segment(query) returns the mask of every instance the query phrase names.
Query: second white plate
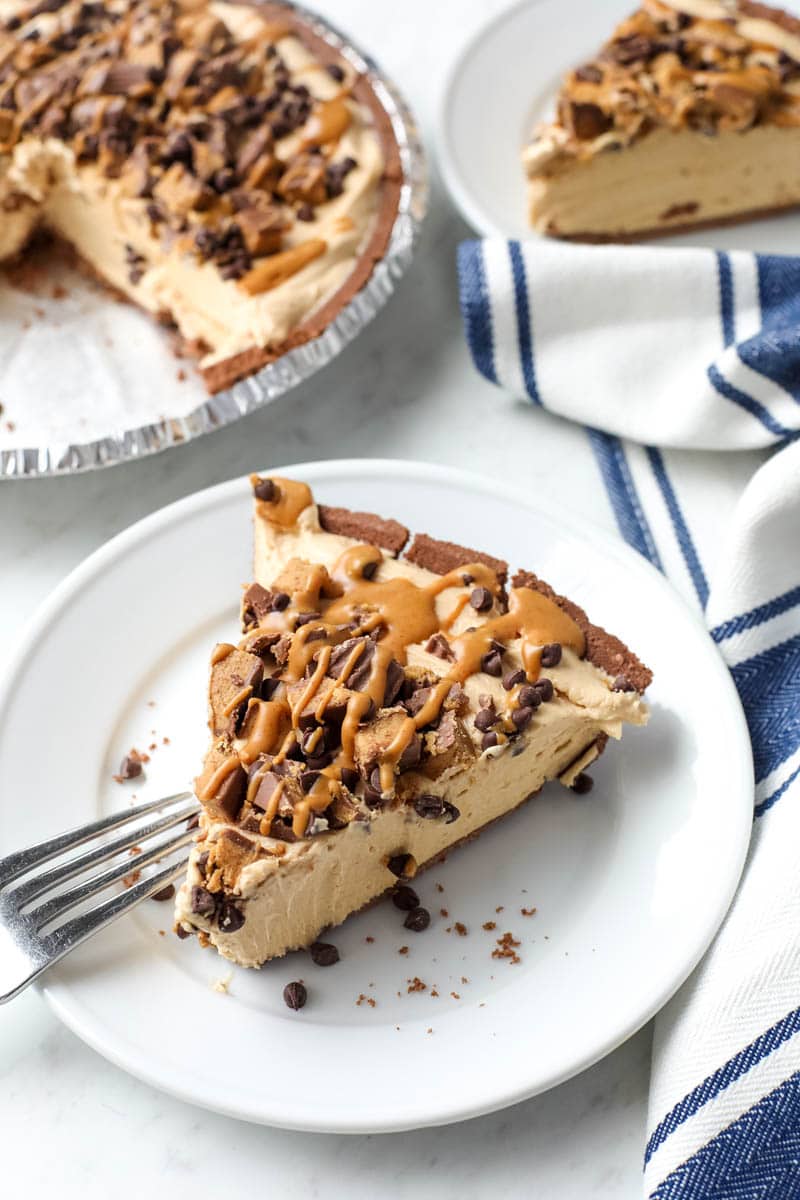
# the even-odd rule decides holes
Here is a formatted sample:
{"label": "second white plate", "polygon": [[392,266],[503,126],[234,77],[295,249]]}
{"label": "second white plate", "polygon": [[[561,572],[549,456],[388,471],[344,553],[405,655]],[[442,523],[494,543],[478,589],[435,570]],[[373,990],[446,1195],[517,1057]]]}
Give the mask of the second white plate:
{"label": "second white plate", "polygon": [[[568,1078],[618,1045],[659,1009],[697,963],[723,918],[742,868],[752,818],[752,767],[746,726],[731,679],[706,632],[662,577],[618,539],[528,503],[524,495],[475,477],[418,463],[346,461],[283,468],[310,481],[320,501],[397,516],[412,528],[489,550],[535,570],[586,607],[595,620],[620,633],[654,670],[651,725],[610,746],[595,770],[595,791],[582,799],[554,784],[527,806],[419,878],[418,891],[435,918],[425,934],[412,934],[389,901],[352,919],[332,934],[342,962],[324,971],[300,953],[256,971],[235,970],[209,950],[171,935],[171,906],[147,902],[50,972],[43,987],[51,1006],[76,1033],[119,1066],[180,1097],[233,1116],[297,1129],[365,1133],[452,1122],[513,1103]],[[190,497],[138,523],[92,556],[63,583],[33,620],[0,696],[0,854],[127,804],[168,794],[189,782],[204,752],[207,661],[215,639],[236,637],[239,586],[249,578],[251,495],[244,479]],[[111,776],[131,746],[150,750],[146,779],[121,786]],[[288,1010],[280,998],[285,983],[301,977],[310,999],[301,1013]],[[518,944],[519,963],[492,954],[507,931]]]}
{"label": "second white plate", "polygon": [[[520,152],[536,122],[552,117],[555,96],[565,71],[594,56],[619,22],[636,8],[635,0],[523,0],[489,22],[458,54],[446,78],[438,110],[438,161],[453,200],[469,224],[481,235],[509,238],[536,238],[527,222],[525,181],[520,160]],[[793,212],[773,218],[671,237],[663,243],[748,249],[768,253],[795,253],[800,233],[800,214]],[[798,0],[790,0],[784,7],[800,12]]]}

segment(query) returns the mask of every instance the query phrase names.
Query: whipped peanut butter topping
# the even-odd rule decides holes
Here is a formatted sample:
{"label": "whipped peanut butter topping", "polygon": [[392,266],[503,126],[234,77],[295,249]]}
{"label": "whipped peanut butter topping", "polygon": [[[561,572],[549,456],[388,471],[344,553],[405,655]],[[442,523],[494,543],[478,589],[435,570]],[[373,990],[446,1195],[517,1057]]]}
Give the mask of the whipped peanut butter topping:
{"label": "whipped peanut butter topping", "polygon": [[741,0],[644,0],[640,8],[619,26],[595,59],[580,65],[565,78],[558,100],[558,122],[538,129],[523,156],[529,176],[549,173],[563,156],[584,158],[628,144],[656,128],[691,129],[711,137],[724,132],[742,132],[756,125],[800,126],[800,22],[775,9]]}
{"label": "whipped peanut butter topping", "polygon": [[[526,727],[536,706],[554,695],[549,679],[534,693],[545,653],[549,667],[566,651],[582,658],[586,648],[582,629],[560,606],[532,586],[512,587],[507,594],[501,577],[487,563],[467,561],[439,576],[419,571],[414,577],[385,571],[386,555],[376,544],[352,543],[328,566],[291,557],[268,589],[256,583],[246,590],[243,606],[244,637],[238,647],[217,647],[212,656],[212,728],[223,733],[218,751],[228,765],[226,774],[212,754],[198,784],[198,794],[212,812],[219,811],[221,782],[231,789],[230,774],[239,771],[239,788],[222,795],[224,816],[266,836],[307,837],[316,816],[348,821],[363,802],[368,808],[396,802],[404,773],[423,765],[430,739],[453,734],[458,713],[465,713],[467,682],[484,676],[487,692],[502,671],[502,654],[513,643],[521,666],[503,681],[508,712],[498,711],[496,698],[480,702],[497,730],[485,745],[500,745]],[[288,532],[314,508],[307,485],[283,478],[251,476],[258,519]],[[474,733],[460,736],[484,742],[489,725],[476,722]],[[420,656],[430,665],[420,669]]]}

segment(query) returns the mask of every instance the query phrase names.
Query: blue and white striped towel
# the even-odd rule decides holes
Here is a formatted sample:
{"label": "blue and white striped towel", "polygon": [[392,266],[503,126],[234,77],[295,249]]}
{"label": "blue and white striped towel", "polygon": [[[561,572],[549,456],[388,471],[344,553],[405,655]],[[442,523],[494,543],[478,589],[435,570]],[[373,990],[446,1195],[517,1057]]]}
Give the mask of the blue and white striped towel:
{"label": "blue and white striped towel", "polygon": [[622,536],[668,575],[704,614],[711,634],[733,673],[748,720],[757,770],[752,842],[741,886],[722,929],[704,962],[656,1020],[645,1160],[645,1195],[663,1200],[800,1199],[800,439],[800,259],[695,249],[570,246],[493,240],[463,243],[459,250],[459,280],[466,332],[474,363],[486,378],[522,399],[583,425],[596,462],[598,492],[606,491]]}

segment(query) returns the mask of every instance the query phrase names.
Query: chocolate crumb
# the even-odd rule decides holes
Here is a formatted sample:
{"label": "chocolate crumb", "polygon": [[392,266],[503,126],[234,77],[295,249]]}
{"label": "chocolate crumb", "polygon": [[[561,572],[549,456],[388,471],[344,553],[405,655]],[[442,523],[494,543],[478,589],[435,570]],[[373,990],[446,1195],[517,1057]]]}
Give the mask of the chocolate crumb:
{"label": "chocolate crumb", "polygon": [[253,487],[254,496],[261,501],[269,502],[273,502],[277,499],[279,490],[276,484],[270,478],[258,478]]}
{"label": "chocolate crumb", "polygon": [[398,954],[403,955],[407,955],[409,952],[409,948],[406,944],[398,949]]}
{"label": "chocolate crumb", "polygon": [[461,922],[454,922],[454,928],[456,932],[459,936],[464,937],[468,935],[468,930],[466,926]]}
{"label": "chocolate crumb", "polygon": [[403,885],[396,888],[392,895],[392,903],[399,909],[403,911],[410,911],[418,907],[419,903],[419,897],[413,888]]}
{"label": "chocolate crumb", "polygon": [[120,782],[138,778],[143,775],[143,756],[133,748],[123,759],[120,766],[118,774],[113,776],[115,781]]}
{"label": "chocolate crumb", "polygon": [[491,931],[496,929],[496,922],[492,921],[488,921],[483,923],[482,928],[486,931]]}
{"label": "chocolate crumb", "polygon": [[529,917],[535,914],[537,911],[536,907],[529,908],[521,908],[521,914],[526,917]]}
{"label": "chocolate crumb", "polygon": [[407,988],[407,993],[409,994],[421,992],[427,990],[427,986],[419,977],[415,977],[412,979],[407,980],[408,987]]}

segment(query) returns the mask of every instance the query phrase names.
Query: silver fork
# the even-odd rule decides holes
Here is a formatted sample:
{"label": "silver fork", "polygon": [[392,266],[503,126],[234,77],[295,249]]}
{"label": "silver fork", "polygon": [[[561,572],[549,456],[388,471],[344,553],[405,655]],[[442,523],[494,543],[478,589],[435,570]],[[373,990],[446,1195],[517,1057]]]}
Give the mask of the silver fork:
{"label": "silver fork", "polygon": [[[183,792],[109,816],[0,859],[0,1003],[10,1000],[47,969],[95,933],[144,900],[176,880],[186,868],[187,855],[154,872],[143,871],[188,844],[194,838],[193,822],[186,823],[200,808],[191,793]],[[143,876],[125,890],[112,892],[110,896],[71,918],[67,916],[73,908],[98,897],[136,870]],[[79,846],[86,850],[47,870],[46,865]],[[124,861],[92,873],[91,868],[124,854]],[[142,819],[165,809],[159,818],[142,824]],[[183,828],[165,839],[158,836],[183,824]],[[123,829],[123,835],[109,840],[104,836]],[[59,890],[65,883],[75,880],[69,890]],[[133,857],[128,853],[136,847],[142,851]]]}

